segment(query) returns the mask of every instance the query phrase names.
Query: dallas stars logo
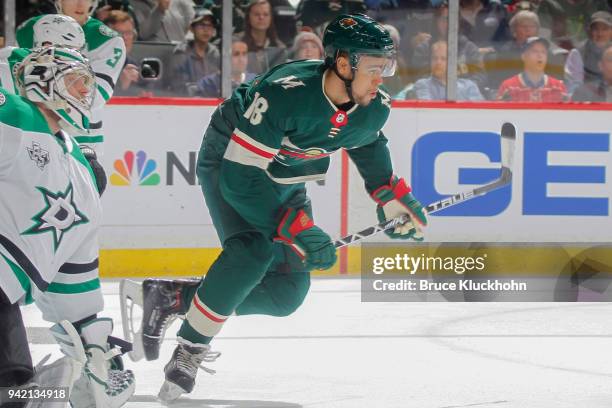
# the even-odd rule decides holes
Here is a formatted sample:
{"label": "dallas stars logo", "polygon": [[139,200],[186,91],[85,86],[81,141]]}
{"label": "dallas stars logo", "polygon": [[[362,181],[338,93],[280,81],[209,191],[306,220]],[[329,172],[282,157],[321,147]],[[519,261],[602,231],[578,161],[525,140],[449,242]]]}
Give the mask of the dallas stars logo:
{"label": "dallas stars logo", "polygon": [[38,234],[49,232],[53,235],[54,251],[58,248],[65,234],[73,227],[80,224],[84,224],[90,221],[83,213],[79,211],[74,202],[73,192],[73,188],[70,182],[64,193],[62,192],[53,193],[43,187],[35,187],[42,193],[46,206],[43,210],[30,219],[36,223],[21,234],[29,235]]}

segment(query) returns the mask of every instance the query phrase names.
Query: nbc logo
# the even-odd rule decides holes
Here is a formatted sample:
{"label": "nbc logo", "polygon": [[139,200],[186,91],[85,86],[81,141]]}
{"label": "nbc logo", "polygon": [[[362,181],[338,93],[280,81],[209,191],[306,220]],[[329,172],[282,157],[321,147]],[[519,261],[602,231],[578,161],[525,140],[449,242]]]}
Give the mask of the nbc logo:
{"label": "nbc logo", "polygon": [[[127,186],[133,184],[137,184],[143,186],[151,186],[160,184],[160,175],[156,172],[157,164],[155,160],[147,158],[146,152],[140,150],[135,155],[133,151],[129,150],[124,153],[123,158],[114,161],[114,171],[110,178],[111,184],[117,186]],[[136,164],[136,175],[133,174],[134,164]],[[137,177],[137,181],[132,182],[133,177]]]}

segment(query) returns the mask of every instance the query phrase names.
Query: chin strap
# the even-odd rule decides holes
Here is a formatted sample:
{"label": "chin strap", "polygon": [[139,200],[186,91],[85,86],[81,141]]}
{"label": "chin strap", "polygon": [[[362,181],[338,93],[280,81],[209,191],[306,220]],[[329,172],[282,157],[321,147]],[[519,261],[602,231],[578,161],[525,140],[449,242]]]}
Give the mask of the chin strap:
{"label": "chin strap", "polygon": [[[355,103],[352,92],[352,85],[353,79],[349,79],[343,77],[339,72],[337,66],[338,65],[334,62],[335,63],[331,66],[334,72],[344,83],[349,99],[351,103]],[[353,74],[353,78],[355,74],[355,70],[352,66],[351,69]]]}

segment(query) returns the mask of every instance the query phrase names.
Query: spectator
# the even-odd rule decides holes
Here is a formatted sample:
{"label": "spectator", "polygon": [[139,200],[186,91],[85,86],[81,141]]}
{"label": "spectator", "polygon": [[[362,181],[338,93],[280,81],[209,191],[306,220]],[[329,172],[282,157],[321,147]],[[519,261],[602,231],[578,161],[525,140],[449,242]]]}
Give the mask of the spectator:
{"label": "spectator", "polygon": [[171,90],[175,93],[181,95],[188,95],[190,87],[195,86],[198,81],[205,76],[219,71],[220,67],[220,53],[217,47],[209,42],[216,34],[216,29],[215,20],[211,11],[207,9],[201,9],[193,18],[190,25],[190,29],[193,34],[193,39],[178,45],[174,52],[171,63]]}
{"label": "spectator", "polygon": [[607,0],[543,0],[538,8],[538,13],[544,30],[541,35],[549,38],[553,42],[568,50],[576,48],[576,45],[586,40],[587,26],[591,15],[597,11],[608,9]]}
{"label": "spectator", "polygon": [[609,43],[602,53],[602,57],[599,63],[599,67],[603,76],[598,81],[586,83],[580,86],[574,93],[572,99],[575,101],[607,102],[612,104],[612,44]]}
{"label": "spectator", "polygon": [[549,43],[547,40],[541,37],[531,37],[526,40],[523,46],[521,57],[523,62],[523,72],[505,80],[501,85],[498,91],[498,100],[521,102],[561,102],[567,99],[566,89],[562,81],[548,75],[545,72],[548,57]]}
{"label": "spectator", "polygon": [[[417,74],[417,78],[425,77],[430,71],[429,62],[431,59],[431,48],[432,44],[438,41],[446,41],[448,33],[448,5],[439,6],[435,11],[434,28],[432,36],[417,46],[412,59]],[[478,47],[463,34],[459,32],[458,45],[458,73],[459,77],[469,79],[476,83],[480,87],[484,87],[486,82],[486,74],[484,68],[483,59]]]}
{"label": "spectator", "polygon": [[466,36],[471,41],[480,47],[486,47],[491,46],[495,43],[503,42],[510,39],[510,35],[508,27],[508,13],[505,7],[499,1],[483,0],[460,0],[460,26]]}
{"label": "spectator", "polygon": [[120,74],[119,79],[116,85],[114,94],[118,96],[134,96],[143,94],[148,85],[145,81],[141,80],[139,71],[138,62],[131,57],[131,52],[134,44],[134,40],[137,36],[134,20],[127,12],[119,10],[111,10],[103,22],[118,33],[120,34],[124,41],[126,49],[126,59],[125,64]]}
{"label": "spectator", "polygon": [[311,32],[300,32],[295,38],[291,54],[294,60],[314,59],[321,60],[324,58],[324,52],[321,40],[317,35]]}
{"label": "spectator", "polygon": [[601,79],[600,63],[603,51],[612,39],[612,15],[606,11],[600,11],[594,13],[591,17],[589,28],[589,39],[581,46],[572,50],[569,55],[565,65],[565,82],[570,94],[579,86],[585,82],[595,82]]}
{"label": "spectator", "polygon": [[278,38],[272,16],[271,4],[266,0],[252,0],[246,10],[246,15],[244,31],[242,38],[247,45],[250,53],[252,53],[249,58],[249,71],[258,74],[268,70],[272,67],[286,61],[287,57],[287,52],[286,47]]}
{"label": "spectator", "polygon": [[195,14],[193,2],[190,0],[130,0],[132,8],[133,7],[140,33],[140,39],[146,41],[173,42],[183,42],[191,21]]}
{"label": "spectator", "polygon": [[[248,48],[245,42],[239,38],[232,41],[232,90],[234,90],[242,83],[252,80],[256,75],[247,71],[248,61]],[[198,96],[209,97],[221,97],[221,72],[216,72],[216,73],[205,76],[198,82],[196,94]]]}
{"label": "spectator", "polygon": [[[447,96],[446,90],[447,80],[447,43],[444,41],[438,41],[431,46],[431,77],[418,80],[415,84],[414,89],[417,99],[422,100],[446,100]],[[476,101],[484,99],[477,86],[473,81],[460,77],[457,81],[457,100],[461,100]]]}
{"label": "spectator", "polygon": [[[540,21],[538,15],[532,11],[523,10],[516,13],[511,19],[509,23],[512,40],[506,42],[500,45],[496,53],[487,57],[486,69],[489,76],[488,84],[490,88],[496,90],[500,85],[503,80],[511,76],[515,73],[521,71],[523,64],[521,57],[523,45],[528,38],[538,36],[540,31]],[[551,45],[550,60],[547,64],[547,74],[559,77],[562,75],[565,58],[567,51],[553,44]]]}

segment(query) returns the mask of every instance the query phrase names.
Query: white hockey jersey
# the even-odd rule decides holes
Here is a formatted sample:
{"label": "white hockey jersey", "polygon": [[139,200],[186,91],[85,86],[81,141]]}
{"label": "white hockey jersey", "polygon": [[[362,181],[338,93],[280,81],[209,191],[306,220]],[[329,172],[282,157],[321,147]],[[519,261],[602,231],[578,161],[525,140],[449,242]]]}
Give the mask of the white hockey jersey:
{"label": "white hockey jersey", "polygon": [[93,173],[74,139],[62,132],[58,135],[53,135],[45,119],[37,106],[26,99],[0,89],[0,286],[11,302],[36,300],[46,320],[55,321],[66,318],[73,322],[102,310],[102,300],[98,275],[98,250],[97,235],[101,219],[101,205]]}
{"label": "white hockey jersey", "polygon": [[[102,122],[102,108],[113,95],[114,87],[125,64],[126,52],[124,41],[117,33],[97,19],[89,18],[83,27],[86,43],[86,49],[82,52],[88,59],[96,77],[97,88],[92,109],[92,115],[89,135],[76,135],[75,138],[79,143],[88,145],[95,149],[99,157],[103,154],[102,145],[104,138]],[[16,33],[17,42],[20,47],[33,48],[33,25],[43,16],[36,16],[21,24]]]}

